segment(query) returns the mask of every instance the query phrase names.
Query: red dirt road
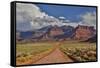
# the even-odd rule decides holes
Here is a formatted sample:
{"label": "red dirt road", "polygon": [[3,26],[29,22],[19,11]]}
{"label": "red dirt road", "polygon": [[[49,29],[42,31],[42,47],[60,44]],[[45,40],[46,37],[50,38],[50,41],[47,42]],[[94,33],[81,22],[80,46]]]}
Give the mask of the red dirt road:
{"label": "red dirt road", "polygon": [[32,64],[40,64],[53,63],[58,63],[69,62],[73,62],[73,60],[71,59],[62,52],[60,51],[58,47],[56,48],[55,49],[55,50],[48,55],[34,63]]}

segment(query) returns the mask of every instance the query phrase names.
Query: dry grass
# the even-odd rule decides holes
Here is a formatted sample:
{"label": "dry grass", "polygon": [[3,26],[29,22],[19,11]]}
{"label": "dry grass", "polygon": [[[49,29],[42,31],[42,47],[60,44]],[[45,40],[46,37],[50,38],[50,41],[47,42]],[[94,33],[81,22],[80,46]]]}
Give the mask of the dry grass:
{"label": "dry grass", "polygon": [[75,61],[78,61],[76,62],[81,61],[96,61],[96,43],[87,43],[83,42],[85,43],[79,42],[75,42],[71,41],[73,42],[69,41],[71,42],[65,42],[61,45],[63,46],[60,46],[61,51],[63,52]]}
{"label": "dry grass", "polygon": [[31,43],[26,43],[28,44],[17,44],[16,49],[17,53],[16,54],[16,64],[18,65],[31,64],[42,57],[49,53],[51,50],[52,52],[53,47],[52,44],[42,43],[33,43],[35,44]]}

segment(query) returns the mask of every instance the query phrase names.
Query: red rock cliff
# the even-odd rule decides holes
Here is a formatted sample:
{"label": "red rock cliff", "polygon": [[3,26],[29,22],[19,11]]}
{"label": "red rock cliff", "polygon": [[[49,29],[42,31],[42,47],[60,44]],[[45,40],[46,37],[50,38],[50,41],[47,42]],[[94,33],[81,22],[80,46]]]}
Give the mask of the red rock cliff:
{"label": "red rock cliff", "polygon": [[89,38],[94,35],[95,31],[94,27],[90,26],[88,26],[78,25],[76,28],[74,39],[83,40],[85,40]]}

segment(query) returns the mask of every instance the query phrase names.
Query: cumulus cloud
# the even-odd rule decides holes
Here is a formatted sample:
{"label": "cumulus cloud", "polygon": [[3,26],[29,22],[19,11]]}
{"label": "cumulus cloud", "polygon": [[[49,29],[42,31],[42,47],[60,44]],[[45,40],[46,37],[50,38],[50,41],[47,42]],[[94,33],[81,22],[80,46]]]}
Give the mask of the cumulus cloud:
{"label": "cumulus cloud", "polygon": [[41,11],[39,7],[34,4],[29,4],[21,3],[17,3],[16,8],[16,14],[17,26],[17,30],[25,31],[37,29],[50,25],[59,25],[59,26],[63,23],[60,23],[58,19],[52,16],[50,16],[44,12]]}
{"label": "cumulus cloud", "polygon": [[67,19],[65,17],[61,16],[60,15],[59,19]]}
{"label": "cumulus cloud", "polygon": [[20,30],[25,31],[33,29],[32,28],[31,24],[30,26],[30,21],[32,21],[32,19],[33,19],[37,16],[41,15],[40,10],[39,12],[40,9],[34,5],[30,4],[18,3],[16,5],[16,14],[17,26],[17,30]]}
{"label": "cumulus cloud", "polygon": [[93,26],[96,28],[96,12],[89,12],[85,13],[85,14],[80,16],[82,19],[82,21],[84,25]]}
{"label": "cumulus cloud", "polygon": [[86,14],[79,16],[83,19],[81,21],[77,22],[72,22],[64,17],[62,16],[59,17],[59,19],[54,17],[55,16],[50,16],[46,13],[41,11],[39,7],[34,4],[29,4],[21,3],[17,3],[16,8],[16,14],[17,26],[17,30],[27,31],[37,29],[50,25],[53,25],[51,26],[56,25],[61,26],[66,25],[70,25],[76,27],[78,25],[89,25],[96,26],[96,13],[95,12],[91,13],[92,12],[87,12]]}
{"label": "cumulus cloud", "polygon": [[[17,25],[17,29],[20,30],[26,31],[29,30],[35,29],[36,27],[40,27],[39,23],[34,22],[34,20],[36,17],[40,17],[41,18],[45,16],[49,16],[44,12],[42,12],[41,13],[40,8],[33,4],[27,4],[21,3],[17,3],[16,8],[16,15]],[[25,25],[26,23],[27,25]],[[27,23],[28,23],[29,24],[27,24]],[[32,25],[32,23],[33,23],[33,24]]]}
{"label": "cumulus cloud", "polygon": [[67,23],[63,23],[63,25],[70,25],[75,27],[79,25],[90,26],[94,26],[95,30],[96,28],[96,12],[86,12],[85,14],[81,15],[80,16],[80,17],[82,20],[78,22],[72,22],[69,20],[67,20]]}
{"label": "cumulus cloud", "polygon": [[[16,5],[17,8],[16,12],[17,10],[17,16],[23,17],[21,18],[27,17],[25,18],[30,20],[31,19],[35,19],[33,18],[38,17],[42,15],[42,12],[41,14],[40,10],[36,5],[32,4],[27,4],[21,3],[17,3],[17,7]],[[16,18],[19,20],[20,20],[19,17]],[[22,18],[22,20],[23,20],[23,19]]]}
{"label": "cumulus cloud", "polygon": [[69,26],[68,25],[70,26],[77,27],[78,25],[82,25],[82,23],[80,22],[71,22],[67,23],[63,23],[63,25]]}

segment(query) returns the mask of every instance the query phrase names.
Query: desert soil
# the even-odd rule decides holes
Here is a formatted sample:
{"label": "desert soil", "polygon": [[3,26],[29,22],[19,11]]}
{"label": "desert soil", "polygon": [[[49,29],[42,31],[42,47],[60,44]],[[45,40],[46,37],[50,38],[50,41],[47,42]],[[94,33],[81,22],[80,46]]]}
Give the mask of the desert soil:
{"label": "desert soil", "polygon": [[73,62],[73,60],[71,59],[66,55],[62,52],[61,52],[59,48],[60,44],[58,43],[57,43],[54,48],[54,49],[51,53],[44,57],[32,64],[41,64],[54,63],[60,63],[69,62]]}

